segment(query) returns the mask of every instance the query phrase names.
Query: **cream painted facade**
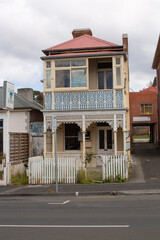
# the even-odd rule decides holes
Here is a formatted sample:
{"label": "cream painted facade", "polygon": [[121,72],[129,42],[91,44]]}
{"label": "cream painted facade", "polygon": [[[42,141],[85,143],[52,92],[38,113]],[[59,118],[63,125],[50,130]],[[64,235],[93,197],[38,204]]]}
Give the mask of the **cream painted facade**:
{"label": "cream painted facade", "polygon": [[[129,83],[128,60],[128,54],[123,51],[120,52],[101,54],[94,56],[64,57],[66,58],[53,56],[43,58],[44,63],[43,82],[45,105],[45,109],[43,113],[44,117],[44,155],[45,157],[54,155],[54,133],[52,130],[52,117],[56,116],[57,153],[74,154],[81,154],[81,158],[84,162],[86,153],[94,153],[98,155],[108,154],[109,155],[117,155],[122,154],[130,156],[130,142],[129,133],[130,129],[129,110]],[[72,77],[71,73],[82,68],[86,75],[86,86],[80,87],[74,87],[70,85],[69,87],[56,87],[57,82],[56,75],[56,71],[61,71],[70,70],[70,81],[72,81]],[[79,144],[76,150],[75,149],[69,150],[66,142],[71,141],[72,143],[72,138],[76,141],[75,136],[67,136],[68,127],[73,128],[71,127],[76,124],[79,128],[77,137]],[[79,60],[86,60],[86,66],[56,67],[56,61],[66,61]],[[112,75],[112,87],[106,88],[108,79],[105,83],[105,76],[107,78],[107,73],[108,69]],[[100,89],[100,72],[103,72],[104,78],[104,89]],[[110,63],[111,67],[107,69],[98,66],[108,65],[105,63]],[[47,77],[48,71],[50,71],[50,78]],[[47,65],[49,61],[49,68]]]}

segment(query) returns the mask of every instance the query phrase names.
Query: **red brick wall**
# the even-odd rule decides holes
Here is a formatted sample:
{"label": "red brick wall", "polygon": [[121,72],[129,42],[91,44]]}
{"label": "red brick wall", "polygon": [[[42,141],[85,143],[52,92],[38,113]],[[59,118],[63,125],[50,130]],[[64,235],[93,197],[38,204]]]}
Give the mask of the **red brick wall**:
{"label": "red brick wall", "polygon": [[[131,134],[130,134],[132,138],[133,132],[132,127],[132,123],[152,123],[157,123],[158,119],[157,121],[157,93],[155,92],[146,92],[140,91],[142,92],[131,92],[129,93],[130,109],[130,117],[131,129],[130,127]],[[145,115],[140,114],[140,105],[143,104],[152,104],[153,106],[153,114]],[[137,122],[133,121],[133,117],[150,117],[151,120],[146,122],[141,122],[143,121]],[[156,128],[157,126],[157,124],[156,124]],[[156,131],[157,133],[157,130]]]}

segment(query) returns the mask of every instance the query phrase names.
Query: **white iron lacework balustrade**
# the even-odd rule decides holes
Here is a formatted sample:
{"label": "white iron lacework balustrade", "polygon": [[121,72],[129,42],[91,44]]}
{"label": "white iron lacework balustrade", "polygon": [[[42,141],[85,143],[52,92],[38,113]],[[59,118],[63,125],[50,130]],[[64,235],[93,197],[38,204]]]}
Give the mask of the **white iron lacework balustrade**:
{"label": "white iron lacework balustrade", "polygon": [[54,93],[54,109],[57,110],[76,110],[95,109],[106,109],[113,108],[113,90],[109,90],[105,91],[100,91],[80,92],[63,92],[57,93],[59,92]]}
{"label": "white iron lacework balustrade", "polygon": [[123,101],[122,90],[117,90],[116,93],[116,107],[118,108],[122,108],[123,106]]}
{"label": "white iron lacework balustrade", "polygon": [[52,93],[45,93],[45,104],[46,110],[52,110]]}

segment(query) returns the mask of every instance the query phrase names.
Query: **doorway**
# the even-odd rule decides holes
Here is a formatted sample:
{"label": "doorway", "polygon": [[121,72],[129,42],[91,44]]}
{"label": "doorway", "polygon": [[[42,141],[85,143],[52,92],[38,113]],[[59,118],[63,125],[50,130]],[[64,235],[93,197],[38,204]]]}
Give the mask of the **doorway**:
{"label": "doorway", "polygon": [[97,150],[98,154],[113,154],[114,150],[113,137],[113,132],[111,128],[109,127],[97,127],[97,137],[98,135],[97,142]]}

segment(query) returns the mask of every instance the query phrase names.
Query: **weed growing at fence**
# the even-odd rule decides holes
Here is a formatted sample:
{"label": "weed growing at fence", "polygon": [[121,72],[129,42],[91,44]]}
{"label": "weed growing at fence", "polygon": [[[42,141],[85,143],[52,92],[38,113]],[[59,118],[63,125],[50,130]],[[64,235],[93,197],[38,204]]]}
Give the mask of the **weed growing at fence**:
{"label": "weed growing at fence", "polygon": [[26,174],[26,172],[22,174],[18,173],[16,175],[12,175],[11,178],[11,184],[16,185],[24,185],[28,184],[28,178]]}
{"label": "weed growing at fence", "polygon": [[112,175],[111,177],[104,180],[103,182],[106,183],[115,183],[113,182],[117,183],[120,183],[125,182],[128,180],[126,178],[122,178],[120,174],[119,174],[115,176],[115,179]]}
{"label": "weed growing at fence", "polygon": [[86,171],[84,170],[79,170],[77,177],[77,181],[76,182],[80,184],[88,184],[99,183],[103,183],[102,180],[102,175],[101,171],[92,170],[90,169],[86,169]]}

